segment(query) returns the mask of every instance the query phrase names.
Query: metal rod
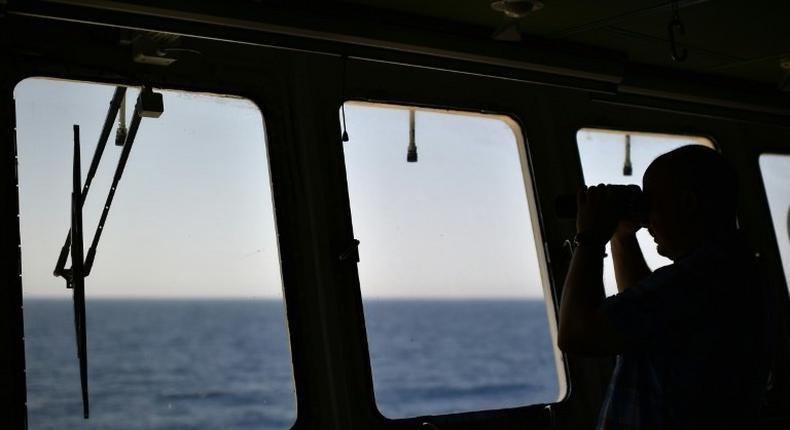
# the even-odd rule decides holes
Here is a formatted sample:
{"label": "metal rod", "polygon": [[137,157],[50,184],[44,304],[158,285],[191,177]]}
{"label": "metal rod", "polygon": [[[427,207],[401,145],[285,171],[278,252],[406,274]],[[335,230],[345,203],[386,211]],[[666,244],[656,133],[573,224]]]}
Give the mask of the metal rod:
{"label": "metal rod", "polygon": [[125,140],[127,134],[126,117],[126,97],[124,96],[121,102],[119,111],[118,120],[119,118],[115,141],[116,146],[122,146]]}
{"label": "metal rod", "polygon": [[123,174],[126,165],[142,118],[140,113],[141,101],[144,90],[142,90],[138,98],[129,129],[116,169],[104,207],[85,262],[85,276],[90,274],[95,257],[97,247],[119,182]]}
{"label": "metal rod", "polygon": [[83,268],[84,255],[82,227],[82,197],[80,151],[79,126],[74,124],[74,147],[72,205],[71,230],[73,237],[71,245],[71,257],[72,261],[71,276],[71,282],[73,294],[74,320],[79,366],[84,418],[89,418],[88,378],[87,380],[87,343],[85,309],[84,280],[84,273]]}
{"label": "metal rod", "polygon": [[116,117],[122,103],[124,101],[127,88],[119,86],[116,89],[110,104],[93,158],[87,174],[85,183],[83,187],[82,198],[83,205],[89,189],[96,172],[114,123]]}
{"label": "metal rod", "polygon": [[[86,178],[85,183],[82,188],[81,199],[80,205],[83,206],[86,199],[92,182],[103,154],[108,138],[113,127],[116,116],[127,91],[126,87],[117,86],[111,100],[99,139]],[[69,230],[58,258],[54,272],[54,276],[61,276],[65,273],[64,268],[68,256],[71,239],[71,230]]]}
{"label": "metal rod", "polygon": [[407,153],[407,162],[417,162],[418,158],[415,136],[415,113],[414,109],[409,109],[409,141]]}
{"label": "metal rod", "polygon": [[631,138],[630,134],[625,134],[625,159],[623,169],[623,176],[631,176],[633,172],[631,158]]}
{"label": "metal rod", "polygon": [[[119,124],[119,128],[121,128],[125,129],[126,127],[126,107],[124,102],[120,106],[120,111]],[[124,97],[124,101],[125,103],[125,99]]]}

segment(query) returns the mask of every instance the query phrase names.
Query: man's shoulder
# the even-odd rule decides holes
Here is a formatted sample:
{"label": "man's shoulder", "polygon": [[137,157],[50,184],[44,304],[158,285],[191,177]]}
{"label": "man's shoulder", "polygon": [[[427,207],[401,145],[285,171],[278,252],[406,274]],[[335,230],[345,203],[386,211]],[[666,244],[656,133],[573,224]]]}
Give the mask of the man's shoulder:
{"label": "man's shoulder", "polygon": [[657,269],[635,287],[645,292],[666,288],[688,288],[690,284],[696,288],[704,288],[708,286],[714,286],[718,289],[727,284],[741,283],[753,276],[755,271],[754,258],[742,242],[731,238],[711,240],[687,256],[671,264]]}
{"label": "man's shoulder", "polygon": [[700,272],[711,272],[715,274],[746,270],[753,266],[754,258],[743,238],[737,234],[729,234],[709,239],[687,256],[678,260],[674,265],[680,270],[691,273]]}
{"label": "man's shoulder", "polygon": [[674,263],[657,269],[634,286],[624,291],[622,294],[636,298],[648,298],[655,301],[655,296],[672,295],[688,291],[688,285],[698,283],[697,279],[701,275],[699,271],[694,269],[690,270],[688,267]]}

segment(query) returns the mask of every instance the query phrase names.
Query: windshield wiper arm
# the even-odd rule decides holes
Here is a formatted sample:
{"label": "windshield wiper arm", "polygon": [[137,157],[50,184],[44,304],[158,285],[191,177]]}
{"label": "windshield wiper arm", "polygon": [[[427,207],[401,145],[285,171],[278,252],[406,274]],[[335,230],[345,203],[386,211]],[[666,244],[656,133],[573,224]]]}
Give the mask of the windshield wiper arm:
{"label": "windshield wiper arm", "polygon": [[121,153],[105,203],[96,231],[94,234],[85,262],[85,277],[90,274],[95,258],[97,247],[106,222],[109,211],[115,195],[118,184],[123,174],[138,130],[142,119],[143,111],[142,101],[148,89],[143,88],[138,97],[134,111],[132,121],[127,132]]}
{"label": "windshield wiper arm", "polygon": [[[118,185],[128,160],[131,149],[143,116],[158,118],[163,112],[162,94],[155,93],[148,87],[142,87],[137,100],[131,125],[125,136],[122,150],[108,195],[86,260],[84,254],[82,210],[90,185],[99,163],[120,105],[123,101],[126,89],[122,87],[117,87],[109,108],[106,120],[84,186],[81,183],[80,147],[79,126],[74,124],[73,187],[71,197],[71,227],[57,262],[54,275],[63,277],[67,282],[67,287],[73,290],[74,319],[78,354],[84,418],[89,418],[89,405],[87,371],[87,343],[84,280],[90,273],[95,257],[96,249]],[[64,268],[70,250],[72,266],[69,270]]]}
{"label": "windshield wiper arm", "polygon": [[[121,104],[125,102],[126,87],[117,86],[111,100],[103,126],[86,178],[85,183],[82,187],[80,208],[86,200],[91,184],[96,172]],[[64,267],[69,254],[72,230],[69,230],[58,258],[54,272],[54,276],[62,276],[67,275],[66,271]]]}

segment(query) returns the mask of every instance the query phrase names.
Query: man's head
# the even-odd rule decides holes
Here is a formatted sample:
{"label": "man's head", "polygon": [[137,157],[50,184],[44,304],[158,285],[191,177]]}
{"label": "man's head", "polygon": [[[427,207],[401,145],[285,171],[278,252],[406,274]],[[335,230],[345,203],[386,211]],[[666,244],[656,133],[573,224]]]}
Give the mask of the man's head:
{"label": "man's head", "polygon": [[736,227],[737,178],[733,169],[715,150],[699,145],[691,145],[676,149],[659,157],[650,164],[643,178],[643,188],[648,207],[648,229],[656,241],[658,253],[674,260],[690,252],[702,243],[705,239],[734,231]]}

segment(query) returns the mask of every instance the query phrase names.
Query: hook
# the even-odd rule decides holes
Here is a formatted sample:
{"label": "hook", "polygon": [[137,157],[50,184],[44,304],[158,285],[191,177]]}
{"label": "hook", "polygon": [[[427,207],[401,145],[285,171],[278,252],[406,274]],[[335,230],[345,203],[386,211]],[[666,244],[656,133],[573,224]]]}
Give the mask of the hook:
{"label": "hook", "polygon": [[354,262],[360,262],[358,248],[360,241],[354,238],[351,243],[338,257],[339,261],[345,261],[353,259]]}
{"label": "hook", "polygon": [[670,44],[671,58],[676,62],[682,62],[686,60],[688,53],[687,48],[678,49],[676,38],[676,29],[681,36],[685,36],[685,27],[680,18],[677,0],[673,0],[671,6],[673,14],[671,19],[667,26],[667,28]]}
{"label": "hook", "polygon": [[675,36],[675,29],[679,30],[679,35],[685,35],[685,26],[680,20],[674,19],[667,26],[668,31],[670,43],[671,56],[674,62],[682,62],[686,60],[688,53],[686,48],[681,48],[679,51],[678,49]]}

